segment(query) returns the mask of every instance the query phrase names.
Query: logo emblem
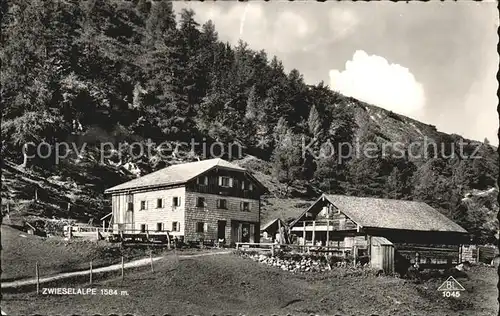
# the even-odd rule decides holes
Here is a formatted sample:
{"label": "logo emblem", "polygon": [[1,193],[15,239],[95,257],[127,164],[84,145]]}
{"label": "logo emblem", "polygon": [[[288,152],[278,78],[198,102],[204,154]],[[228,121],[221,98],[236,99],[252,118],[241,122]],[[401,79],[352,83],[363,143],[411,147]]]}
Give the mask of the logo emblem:
{"label": "logo emblem", "polygon": [[465,289],[456,279],[451,276],[445,281],[442,284],[438,289],[439,292],[440,290],[443,294],[443,297],[460,297],[460,293],[461,291],[465,291]]}

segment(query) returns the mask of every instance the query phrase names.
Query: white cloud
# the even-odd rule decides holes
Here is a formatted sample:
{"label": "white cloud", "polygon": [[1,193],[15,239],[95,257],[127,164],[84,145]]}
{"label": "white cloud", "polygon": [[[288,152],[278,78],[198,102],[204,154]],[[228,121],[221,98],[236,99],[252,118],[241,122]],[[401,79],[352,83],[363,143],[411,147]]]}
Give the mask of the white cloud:
{"label": "white cloud", "polygon": [[417,81],[412,73],[406,68],[398,64],[390,64],[384,57],[373,55],[369,55],[361,49],[354,53],[352,60],[346,62],[345,70],[341,71],[337,70],[330,70],[329,74],[330,78],[330,85],[332,89],[341,93],[384,108],[396,112],[418,118],[425,104],[425,96],[423,86]]}

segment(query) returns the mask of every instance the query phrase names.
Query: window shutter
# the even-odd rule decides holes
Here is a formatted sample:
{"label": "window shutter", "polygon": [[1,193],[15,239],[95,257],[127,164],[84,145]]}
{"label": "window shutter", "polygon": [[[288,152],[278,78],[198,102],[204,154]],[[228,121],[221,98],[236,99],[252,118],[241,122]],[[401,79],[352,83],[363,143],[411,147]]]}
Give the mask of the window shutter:
{"label": "window shutter", "polygon": [[244,207],[243,202],[240,202],[240,211],[242,211]]}
{"label": "window shutter", "polygon": [[178,222],[177,225],[177,230],[179,233],[180,229],[180,222]]}
{"label": "window shutter", "polygon": [[218,179],[218,185],[221,186],[222,186],[222,176],[219,176]]}
{"label": "window shutter", "polygon": [[208,231],[208,223],[204,223],[203,227],[203,231],[206,232]]}
{"label": "window shutter", "polygon": [[181,206],[182,202],[181,204],[181,197],[178,197],[178,206]]}
{"label": "window shutter", "polygon": [[233,187],[233,178],[229,178],[229,186],[232,187]]}
{"label": "window shutter", "polygon": [[219,208],[220,208],[221,204],[220,206],[221,203],[221,200],[219,199],[217,199],[216,202],[216,207]]}
{"label": "window shutter", "polygon": [[171,200],[171,206],[173,207],[175,205],[174,202],[174,197],[172,197]]}

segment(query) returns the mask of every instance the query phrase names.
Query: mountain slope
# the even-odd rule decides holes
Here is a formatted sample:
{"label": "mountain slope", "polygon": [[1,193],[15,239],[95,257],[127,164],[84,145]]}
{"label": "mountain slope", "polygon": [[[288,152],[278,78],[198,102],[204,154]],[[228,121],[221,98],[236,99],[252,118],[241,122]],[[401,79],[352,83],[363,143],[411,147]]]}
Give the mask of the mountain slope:
{"label": "mountain slope", "polygon": [[[498,175],[498,153],[485,141],[479,151],[483,158],[474,160],[455,155],[462,137],[438,132],[435,127],[334,92],[322,83],[307,85],[297,69],[287,72],[277,57],[268,57],[266,52],[253,50],[243,41],[234,46],[220,40],[214,24],[210,21],[199,25],[192,10],[173,11],[171,2],[142,0],[124,1],[39,1],[12,0],[2,4],[2,27],[5,45],[1,53],[2,69],[1,85],[3,181],[2,188],[2,215],[9,210],[12,216],[30,220],[64,218],[95,221],[109,212],[109,201],[102,193],[107,188],[174,163],[218,156],[231,160],[237,160],[255,174],[272,192],[266,200],[266,216],[292,216],[284,210],[301,208],[299,199],[309,201],[322,192],[421,200],[427,202],[453,218],[467,189],[486,190],[495,186]],[[385,155],[381,147],[373,159],[359,154],[356,143],[395,146],[399,141],[401,156]],[[432,140],[443,146],[445,155],[429,156]],[[239,156],[225,150],[237,143],[242,150]],[[473,153],[478,145],[468,143],[463,150],[467,154]],[[336,148],[348,143],[354,148],[349,154]],[[305,149],[303,144],[311,144],[311,151]],[[207,152],[216,143],[218,150]],[[192,141],[200,145],[192,149]]]}

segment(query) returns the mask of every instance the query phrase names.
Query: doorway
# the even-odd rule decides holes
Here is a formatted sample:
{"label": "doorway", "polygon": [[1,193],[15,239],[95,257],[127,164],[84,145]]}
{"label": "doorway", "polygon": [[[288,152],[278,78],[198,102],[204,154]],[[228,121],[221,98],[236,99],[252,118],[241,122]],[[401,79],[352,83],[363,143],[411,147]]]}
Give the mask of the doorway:
{"label": "doorway", "polygon": [[127,210],[125,216],[125,230],[130,232],[134,233],[134,212],[131,210]]}
{"label": "doorway", "polygon": [[250,242],[250,224],[248,223],[243,223],[242,226],[241,237],[241,241],[244,242]]}
{"label": "doorway", "polygon": [[217,236],[218,240],[224,239],[225,241],[225,235],[226,221],[219,220],[218,223]]}

